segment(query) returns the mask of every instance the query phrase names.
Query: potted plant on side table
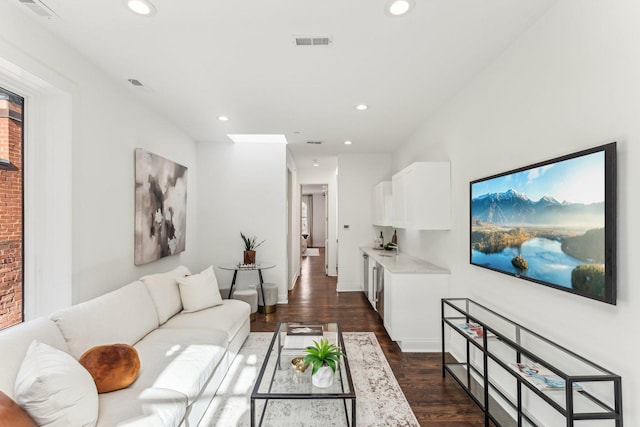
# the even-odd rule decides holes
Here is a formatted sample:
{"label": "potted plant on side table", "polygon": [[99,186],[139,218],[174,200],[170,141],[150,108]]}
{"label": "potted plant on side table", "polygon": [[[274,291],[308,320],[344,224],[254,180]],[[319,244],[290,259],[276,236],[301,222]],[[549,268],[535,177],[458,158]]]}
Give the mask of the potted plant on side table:
{"label": "potted plant on side table", "polygon": [[322,388],[330,387],[333,383],[334,374],[340,361],[340,357],[347,357],[336,344],[331,343],[326,339],[322,338],[318,341],[314,341],[314,344],[303,351],[307,354],[304,359],[304,363],[312,364],[312,382],[314,386]]}
{"label": "potted plant on side table", "polygon": [[255,264],[255,249],[261,245],[266,240],[256,243],[256,236],[250,238],[246,236],[241,232],[241,237],[244,243],[245,248],[244,253],[244,264]]}

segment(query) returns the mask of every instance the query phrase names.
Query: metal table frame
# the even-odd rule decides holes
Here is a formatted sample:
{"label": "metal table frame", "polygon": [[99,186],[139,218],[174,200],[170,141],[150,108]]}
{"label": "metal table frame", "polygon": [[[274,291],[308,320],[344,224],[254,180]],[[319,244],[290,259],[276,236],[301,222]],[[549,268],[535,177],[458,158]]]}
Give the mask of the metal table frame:
{"label": "metal table frame", "polygon": [[259,287],[262,297],[263,307],[266,307],[266,301],[263,287],[264,281],[262,271],[264,269],[274,268],[276,264],[268,263],[256,264],[252,267],[242,267],[235,263],[227,263],[219,265],[219,268],[226,270],[234,270],[233,276],[230,289],[229,288],[228,298],[231,299],[234,287],[236,282],[238,271],[258,271],[259,279]]}
{"label": "metal table frame", "polygon": [[[269,400],[295,400],[332,399],[330,400],[342,399],[344,404],[346,424],[350,427],[356,427],[356,397],[348,361],[348,357],[343,358],[341,363],[344,364],[346,378],[341,378],[343,392],[345,384],[348,385],[348,392],[338,393],[272,393],[271,388],[273,384],[274,371],[270,380],[269,387],[269,392],[263,394],[259,391],[270,357],[277,357],[276,370],[287,369],[280,366],[281,353],[283,346],[281,338],[283,328],[291,324],[301,325],[308,324],[310,325],[327,324],[322,322],[279,322],[275,331],[252,392],[250,405],[251,409],[251,427],[255,427],[256,423],[256,400],[265,400],[265,404],[258,425],[261,426],[268,406]],[[344,341],[340,325],[336,322],[329,322],[336,325],[337,341],[342,351],[346,353]],[[349,419],[347,407],[347,400],[351,400],[351,423],[349,423]],[[275,345],[277,345],[277,355],[272,355]],[[336,375],[342,375],[337,372]]]}

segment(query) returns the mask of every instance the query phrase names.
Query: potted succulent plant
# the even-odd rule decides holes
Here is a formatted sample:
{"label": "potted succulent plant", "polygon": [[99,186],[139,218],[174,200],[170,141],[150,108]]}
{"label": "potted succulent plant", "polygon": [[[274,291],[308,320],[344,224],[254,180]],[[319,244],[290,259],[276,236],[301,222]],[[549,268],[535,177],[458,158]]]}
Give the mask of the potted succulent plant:
{"label": "potted succulent plant", "polygon": [[326,339],[322,338],[318,341],[313,341],[314,344],[303,351],[307,354],[304,359],[304,364],[308,363],[312,365],[312,382],[315,387],[325,388],[331,386],[333,383],[334,374],[339,363],[341,357],[347,357],[336,344],[331,343]]}
{"label": "potted succulent plant", "polygon": [[244,264],[255,264],[255,249],[261,245],[266,240],[256,243],[256,236],[250,238],[246,236],[241,232],[240,234],[245,246],[244,255]]}

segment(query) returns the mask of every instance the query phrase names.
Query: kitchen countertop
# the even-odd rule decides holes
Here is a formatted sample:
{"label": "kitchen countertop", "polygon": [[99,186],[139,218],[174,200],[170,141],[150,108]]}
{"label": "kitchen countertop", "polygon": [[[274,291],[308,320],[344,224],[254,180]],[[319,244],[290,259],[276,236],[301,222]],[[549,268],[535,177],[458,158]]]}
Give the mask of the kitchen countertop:
{"label": "kitchen countertop", "polygon": [[375,260],[391,273],[435,274],[449,274],[449,271],[423,260],[401,253],[397,255],[395,251],[380,250],[369,247],[360,247],[361,251],[369,255],[370,259]]}

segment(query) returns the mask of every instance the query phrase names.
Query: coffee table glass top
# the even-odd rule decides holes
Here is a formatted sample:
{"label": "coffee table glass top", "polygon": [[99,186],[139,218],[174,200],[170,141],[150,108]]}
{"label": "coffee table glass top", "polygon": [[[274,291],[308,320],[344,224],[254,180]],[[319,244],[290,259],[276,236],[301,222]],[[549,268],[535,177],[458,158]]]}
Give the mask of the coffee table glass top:
{"label": "coffee table glass top", "polygon": [[[312,366],[301,372],[292,363],[293,358],[305,356],[304,348],[322,337],[339,346],[346,354],[344,342],[339,323],[284,322],[278,324],[257,379],[251,396],[252,412],[252,424],[261,425],[263,420],[273,419],[278,416],[278,401],[289,401],[288,405],[295,405],[298,415],[308,411],[314,411],[313,405],[332,406],[331,412],[335,415],[336,421],[333,425],[355,426],[355,406],[356,398],[351,377],[348,358],[341,358],[335,373],[333,385],[324,389],[313,385],[311,379]],[[290,403],[295,400],[299,403]],[[318,335],[321,330],[322,336]]]}

